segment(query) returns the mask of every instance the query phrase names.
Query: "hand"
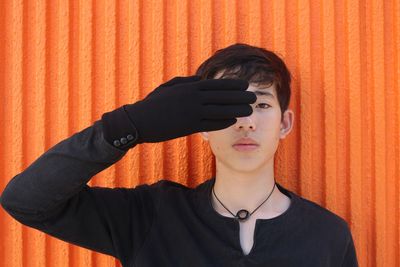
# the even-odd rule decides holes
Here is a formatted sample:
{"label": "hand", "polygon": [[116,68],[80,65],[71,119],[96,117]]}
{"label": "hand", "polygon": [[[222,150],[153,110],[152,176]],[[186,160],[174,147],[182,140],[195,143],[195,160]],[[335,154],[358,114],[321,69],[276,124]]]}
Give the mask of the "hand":
{"label": "hand", "polygon": [[160,142],[192,134],[198,132],[220,130],[228,127],[236,123],[236,117],[242,117],[251,115],[254,109],[249,105],[257,100],[256,95],[252,92],[246,91],[249,85],[247,81],[238,79],[216,79],[200,80],[200,76],[191,76],[187,77],[176,77],[161,85],[147,95],[144,99],[132,104],[128,104],[123,106],[129,117],[138,130],[139,135],[137,143],[151,142]]}

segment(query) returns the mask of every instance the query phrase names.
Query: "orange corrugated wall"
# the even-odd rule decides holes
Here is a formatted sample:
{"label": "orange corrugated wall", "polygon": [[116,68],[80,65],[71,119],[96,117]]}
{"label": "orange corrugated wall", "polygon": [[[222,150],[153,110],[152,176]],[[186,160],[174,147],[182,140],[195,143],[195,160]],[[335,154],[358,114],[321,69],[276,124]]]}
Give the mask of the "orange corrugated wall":
{"label": "orange corrugated wall", "polygon": [[[400,0],[320,0],[233,1],[229,0],[131,1],[116,0],[46,1],[0,0],[0,156],[0,188],[1,192],[9,180],[24,169],[44,152],[59,141],[90,125],[104,113],[122,105],[141,99],[161,83],[175,76],[193,74],[198,66],[216,50],[237,42],[261,46],[279,53],[287,63],[294,77],[290,107],[295,111],[294,129],[287,139],[283,140],[277,154],[276,173],[277,181],[306,198],[318,203],[343,217],[350,225],[361,266],[400,267],[399,222],[399,184],[400,94],[399,90],[400,64]],[[95,176],[89,184],[109,187],[122,186],[131,187],[139,183],[152,183],[162,178],[176,181],[192,187],[209,178],[216,171],[211,151],[199,134],[159,143],[140,145],[131,150],[116,164]],[[80,266],[121,266],[117,259],[69,244],[22,225],[12,219],[4,210],[0,208],[0,265],[5,267]]]}

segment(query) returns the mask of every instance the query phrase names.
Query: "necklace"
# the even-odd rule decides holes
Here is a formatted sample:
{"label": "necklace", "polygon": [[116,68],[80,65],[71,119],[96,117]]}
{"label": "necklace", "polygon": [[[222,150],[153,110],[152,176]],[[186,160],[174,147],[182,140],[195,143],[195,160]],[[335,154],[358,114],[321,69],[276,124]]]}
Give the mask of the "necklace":
{"label": "necklace", "polygon": [[218,198],[215,193],[214,188],[214,184],[212,190],[214,195],[221,205],[229,212],[233,215],[236,220],[241,221],[246,221],[258,208],[268,200],[275,188],[276,182],[274,182],[274,184],[273,188],[267,198],[254,210],[250,214],[246,209],[242,209],[238,211],[236,215],[235,215],[227,208],[225,206]]}

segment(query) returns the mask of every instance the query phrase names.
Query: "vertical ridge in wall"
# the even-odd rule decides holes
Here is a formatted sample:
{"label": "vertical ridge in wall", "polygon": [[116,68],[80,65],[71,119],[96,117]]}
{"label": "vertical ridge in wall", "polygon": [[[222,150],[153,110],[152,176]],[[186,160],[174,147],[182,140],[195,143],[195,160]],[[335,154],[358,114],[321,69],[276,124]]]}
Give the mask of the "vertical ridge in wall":
{"label": "vertical ridge in wall", "polygon": [[[290,151],[297,151],[294,156],[292,152],[290,152],[292,156],[287,161],[288,180],[286,183],[287,187],[299,193],[301,189],[300,178],[301,173],[299,171],[301,167],[301,162],[302,160],[300,150],[301,152],[301,119],[299,79],[298,57],[297,53],[298,41],[297,35],[298,27],[297,23],[298,19],[297,2],[293,0],[285,0],[285,7],[286,24],[285,33],[286,37],[285,52],[285,62],[290,70],[292,75],[291,80],[291,95],[290,106],[292,107],[294,114],[294,123],[292,132],[286,142],[288,147],[290,147]],[[267,18],[270,16],[264,15]],[[268,22],[267,19],[264,21]]]}
{"label": "vertical ridge in wall", "polygon": [[[199,33],[199,44],[196,48],[195,52],[200,56],[198,60],[198,66],[208,58],[214,54],[219,47],[215,47],[214,41],[214,37],[212,31],[213,24],[212,17],[214,10],[212,10],[212,1],[208,0],[206,1],[196,2],[196,7],[195,5],[194,10],[200,10],[200,17],[197,22],[196,26],[198,26],[197,30]],[[203,161],[205,167],[204,172],[206,174],[214,172],[215,174],[215,170],[212,165],[209,156],[211,154],[204,153],[202,161]],[[211,12],[207,11],[211,10]]]}
{"label": "vertical ridge in wall", "polygon": [[224,44],[225,42],[226,35],[224,26],[226,21],[225,18],[226,11],[225,9],[225,5],[224,1],[213,1],[212,4],[212,10],[216,12],[212,12],[212,23],[213,39],[216,44]]}
{"label": "vertical ridge in wall", "polygon": [[249,21],[249,7],[250,5],[248,1],[238,1],[236,2],[237,6],[236,12],[237,22],[236,28],[237,36],[237,42],[242,43],[246,43],[249,38],[249,32],[250,28]]}
{"label": "vertical ridge in wall", "polygon": [[[172,14],[167,16],[166,31],[168,33],[166,36],[165,71],[171,70],[168,74],[169,79],[178,74],[180,76],[187,76],[189,44],[188,40],[189,34],[188,1],[183,1],[180,3],[167,5],[166,14]],[[187,136],[171,140],[165,143],[167,150],[165,151],[164,162],[165,167],[168,169],[168,176],[171,177],[181,184],[187,184],[191,177],[187,177],[188,173],[189,151],[190,139],[192,136]]]}
{"label": "vertical ridge in wall", "polygon": [[[0,4],[0,32],[2,32],[0,47],[0,62],[3,62],[0,66],[0,99],[3,100],[0,109],[0,119],[1,125],[7,125],[7,127],[2,127],[0,135],[0,155],[2,155],[2,160],[0,164],[0,177],[4,178],[1,182],[1,192],[15,173],[15,169],[19,168],[19,164],[12,160],[22,154],[20,153],[14,155],[12,150],[16,150],[20,149],[20,141],[16,145],[6,146],[6,144],[12,144],[16,139],[14,135],[21,124],[14,122],[20,118],[20,110],[14,109],[14,100],[19,99],[20,89],[17,84],[13,79],[13,75],[17,69],[16,66],[20,67],[20,63],[14,62],[16,56],[21,55],[20,51],[12,51],[15,45],[20,43],[20,39],[15,39],[14,31],[18,26],[19,20],[13,20],[12,16],[18,13],[20,6],[11,4],[11,2],[2,1]],[[16,264],[21,265],[21,255],[19,255],[22,246],[21,229],[20,225],[9,216],[8,215],[0,217],[0,232],[2,247],[0,254],[0,266],[12,266]],[[15,255],[13,258],[7,255]]]}
{"label": "vertical ridge in wall", "polygon": [[[143,6],[141,14],[143,15],[141,30],[142,28],[141,43],[143,47],[141,57],[141,79],[143,86],[139,89],[144,92],[140,99],[143,99],[149,93],[155,89],[163,80],[163,54],[164,44],[163,19],[164,13],[163,2],[156,6],[145,1],[141,2]],[[163,143],[154,143],[152,144],[142,144],[141,150],[142,156],[145,160],[141,162],[140,180],[141,179],[147,180],[141,182],[151,183],[152,181],[148,180],[147,177],[156,177],[156,181],[163,176],[163,166],[159,166],[162,161],[162,155]]]}
{"label": "vertical ridge in wall", "polygon": [[[70,74],[69,93],[69,125],[70,135],[80,131],[87,127],[91,124],[92,112],[92,101],[91,97],[92,77],[92,50],[93,46],[92,31],[92,24],[93,10],[92,1],[85,1],[81,2],[75,1],[71,1],[70,10],[70,29],[72,32],[69,37],[70,55],[69,70]],[[70,248],[70,252],[69,261],[72,266],[89,266],[92,264],[91,251],[69,244]],[[90,186],[92,181],[89,181]]]}
{"label": "vertical ridge in wall", "polygon": [[[138,69],[137,73],[138,77],[138,86],[137,90],[138,100],[143,99],[145,95],[144,90],[146,84],[148,84],[145,78],[146,78],[144,74],[148,69],[145,63],[145,60],[147,53],[148,44],[146,38],[147,34],[149,30],[146,21],[147,15],[147,11],[146,1],[140,0],[138,2],[139,9],[144,11],[137,12],[138,18],[137,22],[138,24],[137,40],[139,49],[137,53],[138,55]],[[143,174],[141,173],[146,173],[146,169],[145,159],[147,155],[145,154],[146,144],[138,145],[138,161],[139,159],[138,166],[139,164],[137,180],[139,184],[143,182]]]}
{"label": "vertical ridge in wall", "polygon": [[[127,34],[128,38],[128,57],[126,58],[128,66],[128,88],[125,88],[126,92],[126,98],[122,94],[121,105],[133,103],[141,99],[140,98],[142,83],[141,77],[142,63],[142,50],[144,49],[141,45],[140,39],[142,34],[141,21],[142,23],[141,1],[128,1],[128,21],[129,25]],[[138,144],[128,155],[128,159],[129,164],[124,164],[124,170],[126,173],[130,182],[129,184],[137,184],[139,179],[140,167],[142,160],[142,156],[140,152],[142,146]]]}
{"label": "vertical ridge in wall", "polygon": [[335,1],[334,9],[335,13],[335,77],[336,81],[335,96],[336,105],[335,109],[336,115],[336,120],[331,123],[336,123],[336,151],[337,155],[336,164],[336,197],[337,195],[335,212],[344,218],[348,217],[348,196],[347,196],[349,180],[349,156],[348,145],[349,141],[348,122],[348,97],[347,93],[348,79],[347,51],[346,46],[347,38],[348,38],[345,12],[346,0]]}
{"label": "vertical ridge in wall", "polygon": [[[177,5],[177,36],[178,34],[176,55],[177,61],[176,72],[181,73],[185,76],[192,75],[188,73],[189,67],[189,58],[190,46],[189,42],[190,20],[188,16],[189,12],[189,5],[188,1],[181,1],[183,2]],[[196,136],[196,134],[193,134],[177,140],[178,149],[179,154],[178,155],[179,164],[177,169],[177,173],[173,175],[177,177],[179,183],[187,185],[195,179],[191,174],[190,166],[193,159],[193,155],[192,146],[193,140]],[[184,38],[179,38],[180,35]]]}
{"label": "vertical ridge in wall", "polygon": [[373,135],[372,131],[373,127],[373,102],[371,101],[373,97],[372,90],[373,84],[372,61],[371,56],[372,52],[371,45],[371,13],[367,3],[368,0],[363,0],[360,4],[360,19],[361,43],[364,44],[361,48],[361,69],[363,80],[360,90],[361,90],[362,110],[363,115],[361,119],[363,126],[362,137],[363,171],[362,170],[363,184],[362,191],[365,196],[362,204],[366,207],[363,211],[363,218],[372,218],[369,221],[365,220],[364,228],[365,230],[366,243],[369,253],[365,253],[365,261],[375,265],[376,253],[374,248],[376,245],[376,241],[374,238],[375,227],[374,206],[375,201],[374,194],[375,191],[373,183],[374,163],[374,154]]}
{"label": "vertical ridge in wall", "polygon": [[92,82],[92,77],[93,67],[92,63],[93,55],[92,49],[94,48],[93,37],[93,18],[95,15],[95,10],[92,1],[79,2],[78,14],[79,18],[78,25],[78,37],[77,56],[76,68],[77,66],[79,71],[78,76],[77,86],[73,88],[76,92],[76,99],[73,100],[76,102],[77,113],[75,119],[78,122],[77,129],[74,129],[74,132],[79,131],[91,124],[93,115]]}
{"label": "vertical ridge in wall", "polygon": [[222,12],[221,12],[224,16],[224,43],[220,45],[226,47],[227,46],[234,43],[238,42],[238,27],[237,29],[238,21],[238,1],[232,1],[234,2],[227,0],[223,1],[224,8]]}
{"label": "vertical ridge in wall", "polygon": [[[164,81],[164,52],[166,39],[165,28],[165,8],[166,2],[162,1],[156,5],[152,5],[151,10],[151,35],[148,36],[151,40],[151,45],[150,49],[152,53],[150,57],[145,59],[149,61],[150,72],[149,81],[150,81],[148,91],[152,91]],[[151,166],[152,171],[151,172],[154,180],[158,180],[165,177],[168,171],[169,166],[165,166],[164,161],[165,157],[170,155],[164,154],[164,150],[165,142],[161,142],[157,143],[153,143],[149,146],[151,149],[150,158],[147,158],[147,164]]]}
{"label": "vertical ridge in wall", "polygon": [[[198,176],[202,177],[201,172],[198,168],[199,164],[201,148],[199,147],[200,141],[200,134],[195,134],[188,137],[187,140],[186,147],[188,159],[187,162],[187,179],[185,182],[187,186],[192,187],[199,182]],[[192,50],[192,45],[190,41],[192,25],[192,21],[190,18],[191,1],[184,1],[184,7],[178,10],[182,15],[182,22],[184,29],[184,36],[187,38],[184,41],[184,47],[181,49],[185,49],[184,58],[180,59],[179,69],[183,68],[182,69],[186,76],[190,76],[194,75],[194,71],[191,70],[190,62],[193,60],[191,52]]]}
{"label": "vertical ridge in wall", "polygon": [[[324,112],[324,94],[323,73],[321,69],[324,65],[322,45],[323,47],[322,24],[322,1],[317,1],[310,5],[309,13],[310,19],[310,69],[310,86],[311,112],[307,115],[311,117],[311,121],[313,122],[308,142],[309,142],[312,150],[312,164],[318,165],[317,162],[325,162],[325,152],[324,148],[325,144],[322,138],[318,138],[325,135]],[[325,206],[325,194],[326,190],[324,173],[326,172],[324,167],[317,168],[313,166],[310,170],[311,177],[312,188],[320,188],[320,190],[316,190],[312,192],[312,200],[318,202],[320,205]]]}
{"label": "vertical ridge in wall", "polygon": [[272,43],[273,51],[277,53],[280,57],[285,57],[286,51],[286,20],[287,16],[285,13],[286,9],[286,5],[285,1],[272,1],[272,8],[271,6],[272,11],[267,8],[267,11],[270,11],[268,16],[266,13],[265,17],[273,16],[271,21],[272,25],[267,25],[267,27],[272,29],[272,33],[270,36]]}
{"label": "vertical ridge in wall", "polygon": [[[355,245],[357,251],[361,251],[360,245],[365,237],[362,232],[362,225],[352,223],[356,221],[363,221],[363,217],[361,213],[363,200],[362,189],[362,156],[363,158],[362,149],[362,97],[361,84],[362,84],[361,57],[361,34],[360,29],[361,25],[360,18],[359,1],[353,0],[346,1],[346,16],[348,35],[346,46],[348,47],[348,68],[349,108],[349,180],[350,183],[349,188],[350,196],[349,201],[351,214],[348,222],[352,232]],[[359,253],[358,258],[360,266],[365,266],[364,258]]]}
{"label": "vertical ridge in wall", "polygon": [[370,6],[372,1],[366,0],[362,5],[365,19],[364,21],[365,25],[366,47],[365,64],[366,62],[366,86],[363,91],[366,93],[364,109],[365,113],[365,118],[366,140],[365,145],[367,149],[365,155],[369,155],[369,157],[365,157],[365,173],[364,175],[366,183],[366,192],[368,197],[369,217],[365,217],[371,219],[368,229],[368,236],[369,240],[368,244],[371,244],[371,248],[368,261],[372,263],[372,265],[378,265],[377,259],[376,220],[376,215],[375,210],[376,200],[375,175],[375,149],[376,149],[374,140],[375,138],[374,129],[375,125],[374,116],[374,101],[373,103],[374,93],[373,89],[375,82],[374,84],[373,51],[373,40],[372,27],[372,15],[373,11]]}
{"label": "vertical ridge in wall", "polygon": [[[120,96],[123,92],[123,88],[127,88],[127,79],[121,79],[121,71],[127,78],[127,72],[128,66],[126,63],[127,56],[125,47],[127,47],[129,43],[127,36],[128,36],[127,26],[128,24],[126,15],[128,14],[120,7],[125,4],[125,10],[129,10],[126,6],[128,3],[123,3],[120,1],[114,1],[114,12],[115,20],[112,26],[114,30],[114,50],[115,48],[114,57],[114,89],[115,93],[113,105],[112,109],[115,109],[119,107],[121,97]],[[128,181],[122,177],[121,170],[121,161],[120,161],[113,165],[114,168],[113,173],[113,187],[120,187],[120,184]],[[98,118],[105,112],[104,107],[100,107],[100,113]],[[121,54],[124,55],[121,58]],[[121,32],[123,33],[121,37]]]}
{"label": "vertical ridge in wall", "polygon": [[[53,142],[58,142],[69,135],[70,124],[68,115],[71,111],[69,110],[70,104],[71,66],[71,55],[72,57],[71,48],[72,43],[71,36],[71,30],[72,14],[71,5],[66,1],[60,1],[58,8],[59,8],[58,41],[58,81],[57,90],[56,88],[58,101],[57,102],[58,114],[57,121],[58,129],[60,136],[54,137],[58,139]],[[58,254],[54,256],[54,257],[57,262],[56,266],[64,267],[69,266],[70,262],[69,254],[70,250],[70,245],[66,243],[57,241],[57,250],[60,250]]]}
{"label": "vertical ridge in wall", "polygon": [[336,97],[335,60],[336,56],[335,51],[335,21],[334,2],[324,2],[322,5],[322,25],[323,39],[322,43],[323,55],[323,64],[322,81],[324,109],[324,126],[325,130],[324,147],[325,151],[324,164],[324,177],[321,178],[325,180],[325,202],[326,208],[330,209],[336,206],[336,202],[337,198],[336,194],[337,190],[337,147],[336,143],[337,137]]}
{"label": "vertical ridge in wall", "polygon": [[262,1],[259,0],[255,1],[251,1],[246,13],[248,13],[248,29],[249,35],[247,39],[250,41],[248,41],[251,45],[260,46],[261,44],[261,12],[260,8],[261,6],[261,2]]}
{"label": "vertical ridge in wall", "polygon": [[[24,75],[25,71],[24,64],[24,39],[25,34],[24,27],[26,23],[25,13],[26,11],[25,6],[21,0],[16,5],[12,7],[13,20],[12,27],[13,34],[10,54],[12,57],[12,69],[11,80],[13,96],[10,102],[12,111],[11,118],[13,117],[11,134],[9,140],[15,140],[15,137],[23,137],[24,129],[24,97]],[[13,223],[15,236],[13,242],[15,245],[14,253],[16,262],[22,265],[24,261],[24,233],[22,225],[14,221]],[[24,167],[26,157],[23,148],[24,142],[19,142],[16,146],[12,146],[13,166],[12,170],[14,175],[20,172]]]}
{"label": "vertical ridge in wall", "polygon": [[[0,37],[0,62],[3,62],[0,65],[0,99],[4,101],[6,96],[5,89],[5,71],[7,63],[6,60],[6,41],[8,36],[6,30],[6,22],[5,13],[6,5],[4,1],[0,3],[0,32],[3,33]],[[0,219],[0,236],[4,237],[0,241],[0,246],[6,247],[5,241],[7,238],[5,231],[6,225],[7,227],[5,217],[1,216]],[[4,132],[4,126],[0,130],[0,155],[5,155]],[[0,106],[0,124],[5,126],[5,121],[6,117],[5,113],[6,109],[5,103]],[[4,162],[4,157],[0,164],[0,177],[5,177]],[[0,250],[0,266],[4,264],[5,258],[4,250]],[[4,181],[0,181],[0,191],[2,192],[5,186]]]}
{"label": "vertical ridge in wall", "polygon": [[197,4],[197,10],[201,9],[200,10],[200,25],[199,23],[200,30],[200,53],[202,56],[202,61],[203,61],[214,53],[214,42],[212,30],[212,24],[213,26],[212,17],[212,13],[214,12],[212,9],[212,2],[209,0],[207,0]]}
{"label": "vertical ridge in wall", "polygon": [[[3,102],[0,107],[0,125],[6,125],[6,112],[9,108],[4,100],[6,99],[6,69],[8,66],[7,58],[6,43],[10,38],[8,30],[6,26],[6,8],[6,4],[3,0],[0,4],[0,32],[3,33],[0,37],[0,62],[3,62],[0,65],[0,98]],[[2,192],[6,184],[5,183],[4,177],[6,177],[5,168],[5,161],[7,156],[4,141],[5,137],[5,127],[0,128],[0,153],[3,157],[3,159],[0,163],[0,177],[3,177],[3,179],[0,183],[0,191]],[[4,248],[7,247],[5,242],[10,241],[10,237],[7,233],[7,228],[8,224],[6,219],[3,215],[0,218],[0,235],[2,238],[0,241],[0,246]],[[0,252],[0,266],[4,266],[5,262],[6,254],[3,248]]]}
{"label": "vertical ridge in wall", "polygon": [[[187,20],[189,21],[188,38],[188,56],[190,60],[188,62],[188,70],[191,75],[195,75],[196,71],[200,64],[204,61],[206,57],[203,53],[201,46],[202,46],[201,23],[200,25],[201,18],[195,19],[190,19],[194,17],[198,17],[199,9],[202,6],[196,1],[188,1],[188,9]],[[204,150],[209,144],[205,144],[196,142],[192,150],[192,157],[195,158],[196,164],[189,167],[189,180],[188,185],[191,186],[198,183],[194,180],[195,176],[203,178],[207,175],[207,171],[205,166],[208,160],[207,158],[207,154]],[[198,134],[195,139],[201,141],[201,138]]]}
{"label": "vertical ridge in wall", "polygon": [[[24,158],[23,141],[15,142],[15,140],[23,140],[23,119],[24,90],[23,86],[24,60],[23,40],[24,32],[24,13],[25,9],[22,1],[5,1],[5,17],[6,21],[5,25],[6,29],[5,36],[9,38],[6,43],[6,53],[7,57],[5,63],[5,90],[4,107],[9,115],[4,123],[9,127],[4,127],[4,140],[6,144],[14,144],[6,150],[6,153],[2,154],[4,162],[7,162],[4,168],[5,177],[7,177],[7,182],[20,172],[24,166]],[[6,266],[23,266],[24,254],[23,226],[6,214],[9,227],[3,229],[7,233],[3,237],[4,241],[11,245],[4,246],[4,250],[5,255],[14,255],[6,257]]]}
{"label": "vertical ridge in wall", "polygon": [[[46,16],[45,9],[45,1],[28,2],[24,3],[24,21],[23,48],[24,57],[23,66],[23,118],[24,122],[23,135],[20,139],[23,140],[24,168],[28,167],[40,154],[44,152],[45,128],[44,122],[45,112],[45,93],[44,89],[45,67],[44,63],[45,59],[45,32],[46,28],[45,21]],[[23,226],[23,265],[31,265],[32,267],[45,265],[45,239],[44,234],[29,227]],[[34,258],[34,262],[30,261]]]}
{"label": "vertical ridge in wall", "polygon": [[[163,52],[162,56],[169,60],[159,60],[162,58],[158,58],[157,64],[159,65],[164,64],[163,69],[164,73],[163,77],[159,76],[159,83],[168,81],[175,76],[184,76],[183,72],[177,74],[178,57],[184,53],[184,51],[180,51],[179,42],[185,37],[185,33],[181,31],[182,29],[178,18],[183,15],[178,13],[181,5],[176,3],[176,1],[172,1],[165,5],[162,14],[168,14],[167,16],[163,16],[164,22],[162,23],[164,26],[162,34],[162,39],[163,45]],[[162,177],[168,177],[169,180],[179,179],[179,174],[183,174],[178,170],[182,163],[178,156],[183,152],[181,144],[183,138],[177,138],[179,139],[168,140],[162,144],[163,151],[162,158],[158,159],[156,164],[156,168],[164,167]],[[168,120],[173,120],[173,118],[165,118]]]}
{"label": "vertical ridge in wall", "polygon": [[[270,21],[265,28],[271,28],[272,32],[269,38],[269,42],[273,44],[267,46],[272,48],[271,50],[275,52],[285,63],[290,70],[289,62],[287,62],[286,55],[286,24],[287,16],[285,13],[286,5],[285,1],[267,1],[272,4],[272,7],[269,7],[265,10],[270,11],[271,15],[265,15]],[[290,158],[289,154],[288,138],[293,137],[294,127],[292,131],[285,139],[281,139],[280,142],[279,148],[275,157],[276,160],[274,162],[277,167],[277,172],[281,174],[277,179],[281,185],[286,186],[288,180],[293,180],[295,179],[293,175],[290,175],[290,168],[291,166],[289,162]],[[263,32],[261,27],[260,31]],[[296,119],[296,113],[294,117]],[[293,94],[291,97],[293,98]]]}
{"label": "vertical ridge in wall", "polygon": [[[130,64],[129,63],[134,60],[130,56],[129,50],[131,37],[129,19],[130,5],[130,1],[116,1],[115,14],[115,22],[113,26],[115,29],[115,92],[114,105],[111,109],[115,109],[132,102],[129,91],[131,91],[129,74],[130,72],[129,68]],[[119,161],[113,166],[115,167],[114,174],[115,181],[114,182],[114,187],[128,187],[132,184],[131,177],[128,176],[131,163],[130,162],[132,158],[132,152],[125,154],[126,160],[124,161]],[[102,109],[102,114],[108,110]]]}
{"label": "vertical ridge in wall", "polygon": [[[90,65],[90,79],[91,85],[87,92],[91,94],[91,121],[97,120],[105,111],[110,111],[116,108],[116,97],[117,93],[116,80],[116,51],[117,47],[116,42],[116,21],[117,5],[116,1],[101,0],[93,2],[92,6],[92,10],[90,18],[90,30],[87,34],[91,37],[88,41],[92,47],[88,52],[92,52],[89,63]],[[113,165],[96,175],[91,181],[93,185],[111,188],[115,187],[116,171],[116,165]],[[91,252],[92,265],[101,267],[115,265],[115,259],[104,254]]]}
{"label": "vertical ridge in wall", "polygon": [[396,57],[395,42],[396,39],[394,23],[395,17],[394,15],[395,7],[394,1],[383,1],[383,32],[384,38],[383,42],[384,50],[380,52],[384,54],[384,88],[386,89],[381,88],[384,94],[385,107],[384,112],[385,123],[386,129],[384,129],[385,137],[386,158],[385,162],[386,166],[386,174],[387,180],[385,184],[386,196],[384,200],[386,204],[386,215],[385,228],[387,229],[386,236],[385,252],[388,256],[385,264],[388,266],[396,266],[396,255],[400,249],[396,250],[396,244],[398,249],[398,244],[396,241],[396,228],[398,228],[393,221],[399,222],[398,217],[398,213],[399,209],[396,209],[396,182],[399,176],[396,176],[396,150],[396,120],[390,117],[395,117],[396,112],[399,107],[396,103],[396,91],[395,81],[396,79],[394,66]]}
{"label": "vertical ridge in wall", "polygon": [[[68,16],[66,16],[68,10],[68,6],[60,6],[58,2],[54,1],[48,1],[46,8],[46,24],[45,45],[46,49],[45,78],[45,90],[46,94],[45,113],[45,151],[54,145],[67,136],[68,125],[64,115],[69,111],[64,108],[68,97],[63,95],[69,90],[66,86],[67,80],[65,70],[68,70],[68,61],[64,62],[68,57],[67,51],[68,39],[68,27]],[[64,259],[64,255],[68,255],[68,244],[60,242],[51,236],[45,235],[46,244],[45,259],[46,263],[45,266],[67,266],[69,262]]]}
{"label": "vertical ridge in wall", "polygon": [[77,103],[77,93],[78,89],[79,69],[78,53],[79,45],[79,20],[80,22],[79,13],[79,6],[77,1],[70,1],[70,24],[69,47],[70,51],[69,66],[69,71],[70,75],[69,82],[69,99],[68,103],[69,105],[68,110],[70,111],[68,115],[69,121],[69,133],[70,135],[76,132],[78,128],[77,119],[78,116],[77,111],[78,110]]}
{"label": "vertical ridge in wall", "polygon": [[[153,29],[152,8],[152,4],[148,1],[140,1],[141,7],[141,20],[140,45],[141,49],[140,62],[140,94],[140,99],[143,99],[152,89],[154,83],[155,85],[155,80],[152,76],[152,72],[153,48],[153,35],[154,27]],[[153,153],[149,150],[153,148],[152,144],[144,143],[139,146],[141,156],[140,167],[139,179],[140,183],[147,183],[148,177],[154,177],[154,167],[150,165],[153,159]]]}
{"label": "vertical ridge in wall", "polygon": [[[188,62],[189,44],[188,40],[189,34],[188,2],[189,1],[181,1],[176,4],[176,26],[174,30],[177,34],[173,35],[176,40],[176,44],[173,56],[176,60],[175,72],[184,76],[189,76],[187,75],[188,69]],[[187,185],[189,181],[194,178],[189,177],[189,166],[191,159],[191,146],[192,139],[195,135],[190,135],[182,138],[177,138],[176,143],[177,149],[175,150],[178,163],[175,168],[175,172],[173,173],[173,177],[176,177],[178,183]],[[165,58],[168,58],[168,54],[165,54]],[[166,43],[170,43],[167,40],[166,38]],[[170,14],[167,11],[166,14]]]}
{"label": "vertical ridge in wall", "polygon": [[[187,162],[188,166],[187,175],[187,179],[186,184],[191,188],[200,183],[203,179],[207,179],[200,168],[202,165],[201,160],[203,152],[201,133],[197,133],[188,137],[186,148],[188,152],[188,158]],[[192,43],[190,42],[192,33],[192,25],[193,21],[190,17],[191,7],[191,1],[186,1],[185,10],[185,15],[184,13],[186,23],[185,28],[187,41],[186,50],[185,67],[187,75],[191,76],[195,75],[195,71],[191,69],[191,62],[193,62],[192,47]],[[224,13],[221,11],[222,15]]]}
{"label": "vertical ridge in wall", "polygon": [[[91,75],[91,81],[93,85],[91,92],[92,101],[91,105],[92,111],[92,121],[97,120],[104,112],[112,110],[116,108],[116,95],[118,94],[116,84],[116,1],[99,1],[95,3],[94,15],[91,19],[92,21],[91,36],[93,36],[91,42],[93,45],[91,62],[90,62],[92,70]],[[113,165],[108,168],[97,175],[92,180],[93,184],[100,186],[111,187],[115,187],[115,178],[116,166]]]}
{"label": "vertical ridge in wall", "polygon": [[[394,77],[400,77],[400,12],[400,5],[399,1],[393,1],[394,21],[394,38],[393,36],[394,44]],[[395,159],[396,164],[395,168],[395,173],[394,177],[400,177],[400,113],[400,109],[398,108],[396,110],[395,122],[396,120],[396,131],[395,138],[396,142]],[[396,240],[394,249],[396,252],[394,257],[396,261],[395,267],[400,265],[400,225],[397,224],[396,227],[395,236]],[[395,205],[396,216],[394,221],[399,223],[400,219],[400,179],[396,179],[396,189],[395,194],[396,198]],[[399,80],[395,78],[396,107],[400,106],[400,87]]]}
{"label": "vertical ridge in wall", "polygon": [[305,0],[299,1],[297,6],[298,10],[297,24],[299,29],[297,33],[298,47],[297,47],[299,74],[300,106],[300,112],[299,116],[302,123],[301,134],[301,151],[300,174],[301,194],[307,198],[312,198],[312,183],[311,179],[306,179],[313,167],[312,149],[310,141],[312,137],[312,118],[311,113],[312,109],[310,66],[311,68],[310,55],[310,13],[309,2]]}
{"label": "vertical ridge in wall", "polygon": [[[263,28],[269,29],[270,36],[268,37],[268,41],[271,45],[263,45],[263,47],[268,48],[277,54],[287,64],[285,57],[286,51],[285,39],[286,37],[286,21],[287,17],[285,14],[285,1],[270,1],[266,2],[261,2],[268,6],[262,7],[262,3],[260,8],[261,10],[265,8],[266,13],[265,16],[262,12],[262,17],[266,17],[269,22],[267,23],[265,27],[260,27],[261,40],[262,38]],[[276,179],[281,185],[286,186],[285,179],[288,180],[289,174],[288,158],[286,140],[288,139],[281,139],[275,158],[274,163],[276,167],[278,173],[280,173],[280,177],[276,177]],[[263,25],[266,22],[262,22]],[[290,67],[287,65],[288,69]]]}
{"label": "vertical ridge in wall", "polygon": [[374,154],[375,158],[374,163],[375,168],[374,173],[375,203],[375,216],[376,222],[375,235],[375,239],[381,241],[376,243],[376,260],[378,266],[388,266],[385,258],[387,232],[386,231],[386,191],[385,187],[386,181],[386,169],[385,128],[385,104],[384,95],[386,90],[382,90],[385,88],[385,65],[383,52],[385,47],[384,42],[384,31],[383,2],[372,0],[370,7],[373,11],[371,24],[372,36],[372,55],[373,83],[374,119],[374,129],[373,127],[374,137],[373,141],[376,149]]}

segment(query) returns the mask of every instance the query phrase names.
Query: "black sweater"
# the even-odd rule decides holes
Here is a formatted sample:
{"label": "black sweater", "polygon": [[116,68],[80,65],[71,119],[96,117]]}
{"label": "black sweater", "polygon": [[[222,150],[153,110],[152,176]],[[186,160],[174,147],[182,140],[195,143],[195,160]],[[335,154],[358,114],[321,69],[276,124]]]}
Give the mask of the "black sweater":
{"label": "black sweater", "polygon": [[35,228],[57,238],[91,250],[110,255],[119,259],[123,266],[230,266],[297,266],[347,266],[358,266],[355,249],[351,233],[345,220],[326,209],[289,191],[278,184],[278,189],[292,199],[290,206],[283,214],[271,219],[258,219],[256,223],[253,248],[248,255],[244,255],[240,246],[239,231],[239,222],[232,218],[220,215],[212,208],[210,191],[216,177],[207,180],[195,188],[189,188],[183,185],[163,179],[153,184],[142,184],[132,188],[113,188],[91,187],[86,184],[94,175],[114,164],[126,154],[126,150],[118,148],[106,141],[101,119],[92,125],[53,146],[21,173],[12,178],[1,195],[1,204],[10,215],[22,224]]}

